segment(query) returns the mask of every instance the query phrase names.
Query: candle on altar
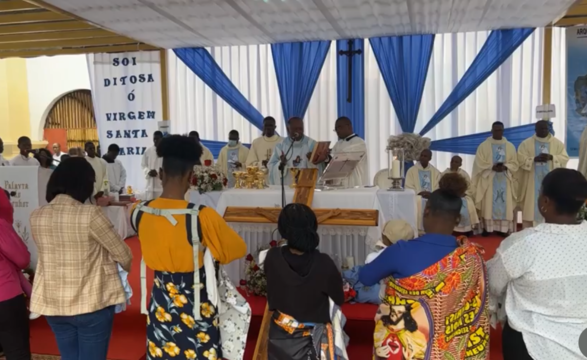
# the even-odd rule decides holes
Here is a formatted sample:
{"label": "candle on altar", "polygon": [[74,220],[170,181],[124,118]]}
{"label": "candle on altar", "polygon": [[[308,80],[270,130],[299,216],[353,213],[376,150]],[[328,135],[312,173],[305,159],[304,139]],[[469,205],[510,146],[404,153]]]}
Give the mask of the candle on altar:
{"label": "candle on altar", "polygon": [[397,179],[401,178],[400,172],[401,168],[400,164],[401,165],[399,160],[396,159],[392,161],[392,178]]}

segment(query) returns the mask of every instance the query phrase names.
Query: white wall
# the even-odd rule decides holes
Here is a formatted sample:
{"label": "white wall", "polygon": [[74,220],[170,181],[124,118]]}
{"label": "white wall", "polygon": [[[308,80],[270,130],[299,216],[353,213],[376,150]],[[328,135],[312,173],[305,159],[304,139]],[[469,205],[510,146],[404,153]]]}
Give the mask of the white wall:
{"label": "white wall", "polygon": [[42,140],[43,136],[44,119],[54,102],[62,95],[71,91],[82,89],[90,89],[90,82],[86,59],[86,55],[64,55],[60,56],[27,59],[27,76],[29,96],[30,122],[32,140]]}

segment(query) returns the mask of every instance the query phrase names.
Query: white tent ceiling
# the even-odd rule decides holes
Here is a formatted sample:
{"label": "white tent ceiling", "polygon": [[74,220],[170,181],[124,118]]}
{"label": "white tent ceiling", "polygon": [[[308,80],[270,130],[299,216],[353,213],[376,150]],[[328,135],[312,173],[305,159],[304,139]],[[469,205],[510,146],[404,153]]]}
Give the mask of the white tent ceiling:
{"label": "white tent ceiling", "polygon": [[349,38],[429,33],[460,32],[506,28],[545,26],[562,16],[576,0],[46,0],[45,2],[125,36],[153,45],[166,48],[250,44]]}

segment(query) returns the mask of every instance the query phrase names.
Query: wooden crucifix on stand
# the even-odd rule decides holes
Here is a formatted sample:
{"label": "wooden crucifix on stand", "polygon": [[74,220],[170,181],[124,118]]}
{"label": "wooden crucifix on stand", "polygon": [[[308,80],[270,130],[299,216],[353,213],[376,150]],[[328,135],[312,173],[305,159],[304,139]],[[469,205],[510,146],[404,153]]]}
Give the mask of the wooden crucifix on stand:
{"label": "wooden crucifix on stand", "polygon": [[[317,217],[318,224],[325,225],[367,226],[378,226],[378,210],[368,209],[313,209]],[[230,222],[253,223],[276,223],[282,208],[227,207],[223,217],[225,221]],[[294,194],[293,203],[303,203],[310,207],[312,205],[318,172],[318,169],[302,169],[299,175]],[[267,305],[265,311],[255,349],[253,360],[266,360],[268,357],[267,352],[269,328],[272,315]]]}
{"label": "wooden crucifix on stand", "polygon": [[350,103],[352,102],[352,69],[353,56],[363,54],[361,49],[354,50],[354,40],[348,40],[348,50],[339,50],[339,56],[347,56],[348,58],[347,68],[348,72],[347,89],[347,102]]}

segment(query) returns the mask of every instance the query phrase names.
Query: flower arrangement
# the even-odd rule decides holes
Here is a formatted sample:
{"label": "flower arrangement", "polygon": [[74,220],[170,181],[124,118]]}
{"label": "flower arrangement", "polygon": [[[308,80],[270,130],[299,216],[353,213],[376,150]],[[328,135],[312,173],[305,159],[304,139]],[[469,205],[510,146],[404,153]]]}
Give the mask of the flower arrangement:
{"label": "flower arrangement", "polygon": [[279,245],[277,241],[274,240],[269,243],[269,246],[262,247],[258,250],[257,261],[252,254],[248,254],[245,260],[245,279],[240,280],[240,285],[245,288],[246,292],[251,295],[260,296],[267,296],[266,289],[267,285],[266,276],[262,267],[259,266],[258,261],[260,253],[271,248]]}
{"label": "flower arrangement", "polygon": [[226,186],[228,182],[226,177],[217,167],[213,167],[196,165],[194,168],[194,172],[190,180],[191,188],[198,191],[201,194],[208,192],[215,191],[221,191]]}
{"label": "flower arrangement", "polygon": [[430,147],[431,140],[429,138],[423,137],[417,134],[409,133],[403,133],[398,135],[392,135],[388,138],[387,149],[400,148],[404,149],[404,157],[405,161],[418,161],[421,151]]}

